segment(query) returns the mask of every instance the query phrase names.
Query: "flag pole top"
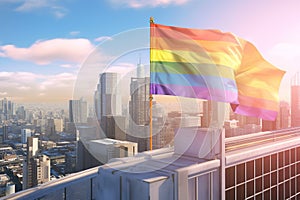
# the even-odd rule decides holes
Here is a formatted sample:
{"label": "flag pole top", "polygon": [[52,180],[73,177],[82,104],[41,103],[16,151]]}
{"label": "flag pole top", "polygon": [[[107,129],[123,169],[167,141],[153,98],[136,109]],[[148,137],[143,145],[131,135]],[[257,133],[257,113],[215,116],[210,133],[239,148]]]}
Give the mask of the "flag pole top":
{"label": "flag pole top", "polygon": [[150,24],[153,23],[154,23],[154,18],[152,17],[150,17]]}

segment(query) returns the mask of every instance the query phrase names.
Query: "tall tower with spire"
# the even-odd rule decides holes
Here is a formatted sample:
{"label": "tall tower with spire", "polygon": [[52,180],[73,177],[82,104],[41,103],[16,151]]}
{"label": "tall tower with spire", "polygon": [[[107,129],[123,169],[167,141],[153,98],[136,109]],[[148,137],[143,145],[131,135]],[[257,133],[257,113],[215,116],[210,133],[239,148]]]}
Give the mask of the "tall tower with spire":
{"label": "tall tower with spire", "polygon": [[148,113],[149,109],[149,89],[150,79],[149,77],[145,77],[144,67],[141,63],[141,59],[139,59],[139,63],[137,65],[137,77],[135,78],[131,78],[130,89],[131,101],[130,99],[129,106],[129,110],[130,116],[133,121],[136,125],[145,125],[149,124],[149,117]]}
{"label": "tall tower with spire", "polygon": [[138,143],[139,152],[143,151],[148,150],[147,127],[146,127],[149,123],[150,118],[149,117],[149,92],[150,78],[145,76],[144,66],[141,62],[140,58],[137,67],[137,77],[132,77],[130,85],[130,94],[131,98],[129,102],[129,117],[130,119],[129,128],[131,132],[135,132],[139,131],[144,133],[139,133],[145,135],[145,137],[140,137],[128,136],[127,140]]}

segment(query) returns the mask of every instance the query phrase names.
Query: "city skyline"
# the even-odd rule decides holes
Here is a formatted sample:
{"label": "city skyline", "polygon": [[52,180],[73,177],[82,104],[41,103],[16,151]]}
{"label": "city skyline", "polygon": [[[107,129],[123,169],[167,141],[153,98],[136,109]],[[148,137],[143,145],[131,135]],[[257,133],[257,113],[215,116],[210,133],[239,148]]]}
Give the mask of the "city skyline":
{"label": "city skyline", "polygon": [[[290,100],[290,79],[297,71],[297,59],[300,54],[299,22],[296,20],[298,15],[297,6],[299,2],[290,0],[289,4],[279,1],[274,2],[266,1],[237,2],[233,0],[228,2],[211,2],[199,3],[194,0],[175,0],[163,1],[159,0],[149,3],[145,1],[97,1],[87,4],[77,1],[63,1],[45,0],[41,1],[25,0],[10,1],[6,0],[0,3],[1,18],[0,25],[3,29],[0,39],[0,81],[1,85],[0,98],[8,97],[15,102],[19,103],[32,102],[49,103],[64,103],[73,98],[73,92],[76,79],[84,61],[97,45],[110,40],[119,33],[138,28],[148,28],[149,17],[153,16],[157,23],[202,29],[218,29],[231,32],[252,42],[267,60],[279,68],[287,71],[281,84],[280,95],[281,100]],[[114,63],[117,69],[134,68],[138,61],[137,56],[132,56],[124,61]],[[141,62],[145,65],[149,64],[147,59],[144,55]],[[269,24],[268,30],[265,30],[265,24]],[[253,21],[257,23],[249,23]]]}

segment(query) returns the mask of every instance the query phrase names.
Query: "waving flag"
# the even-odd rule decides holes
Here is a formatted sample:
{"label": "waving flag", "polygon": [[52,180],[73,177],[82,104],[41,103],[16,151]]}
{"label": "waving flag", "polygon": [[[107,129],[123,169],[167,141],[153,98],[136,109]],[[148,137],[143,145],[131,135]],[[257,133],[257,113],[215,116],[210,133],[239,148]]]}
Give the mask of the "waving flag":
{"label": "waving flag", "polygon": [[264,60],[257,50],[252,44],[229,33],[225,33],[215,30],[201,30],[167,26],[151,23],[150,36],[150,61],[151,65],[150,70],[150,93],[155,94],[170,95],[206,99],[231,103],[232,107],[236,113],[250,116],[254,116],[269,120],[273,120],[276,118],[278,106],[278,91],[281,79],[284,73]]}

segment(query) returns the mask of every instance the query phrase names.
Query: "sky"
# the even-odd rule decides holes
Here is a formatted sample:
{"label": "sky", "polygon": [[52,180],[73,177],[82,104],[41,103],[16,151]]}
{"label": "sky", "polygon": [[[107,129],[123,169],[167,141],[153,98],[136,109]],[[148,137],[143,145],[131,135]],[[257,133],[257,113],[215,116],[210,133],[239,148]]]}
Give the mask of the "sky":
{"label": "sky", "polygon": [[[99,59],[99,63],[116,63],[115,69],[133,69],[138,61],[138,55],[131,56],[131,59],[120,58],[118,63],[100,52],[95,53],[96,47],[112,46],[112,39],[124,34],[126,37],[118,39],[125,43],[129,33],[129,42],[134,41],[139,29],[143,29],[142,37],[148,29],[150,16],[154,17],[156,23],[175,26],[203,29],[217,29],[227,32],[231,32],[253,43],[261,53],[265,59],[277,67],[286,71],[280,90],[280,99],[289,101],[290,78],[299,70],[300,50],[300,2],[296,0],[225,0],[109,0],[92,0],[88,1],[78,0],[0,0],[0,99],[7,97],[18,103],[27,102],[65,102],[75,97],[75,93],[82,82],[78,81],[80,76],[85,76],[84,70],[89,64],[89,60],[94,57]],[[92,91],[97,83],[98,74],[94,73],[89,79],[94,82],[87,86]],[[149,65],[148,61],[140,50],[143,64]],[[94,66],[95,68],[99,67],[98,72],[102,71],[104,66]],[[134,44],[128,54],[134,51]],[[143,40],[148,40],[147,36]]]}

